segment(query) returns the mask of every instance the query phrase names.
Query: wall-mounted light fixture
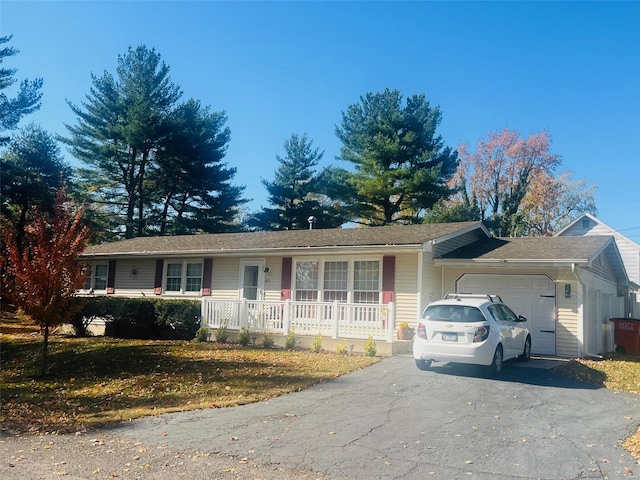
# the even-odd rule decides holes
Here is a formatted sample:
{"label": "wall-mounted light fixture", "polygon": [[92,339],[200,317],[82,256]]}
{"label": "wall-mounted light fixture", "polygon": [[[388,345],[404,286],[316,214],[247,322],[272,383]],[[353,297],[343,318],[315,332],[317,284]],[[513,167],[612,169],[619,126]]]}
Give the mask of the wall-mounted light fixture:
{"label": "wall-mounted light fixture", "polygon": [[263,271],[265,273],[269,273],[270,271],[270,267],[265,267]]}

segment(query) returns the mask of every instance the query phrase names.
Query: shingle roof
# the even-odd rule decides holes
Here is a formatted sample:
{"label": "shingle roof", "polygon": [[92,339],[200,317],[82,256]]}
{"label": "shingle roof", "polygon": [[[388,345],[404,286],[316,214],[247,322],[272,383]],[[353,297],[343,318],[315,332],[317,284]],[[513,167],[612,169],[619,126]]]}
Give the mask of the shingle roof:
{"label": "shingle roof", "polygon": [[296,230],[271,232],[255,232],[148,237],[141,237],[92,246],[85,250],[84,255],[156,254],[182,252],[212,252],[256,250],[268,250],[290,248],[331,247],[405,245],[422,245],[428,241],[476,227],[481,229],[481,222],[457,222],[448,223],[339,229]]}
{"label": "shingle roof", "polygon": [[613,237],[607,236],[592,236],[588,237],[527,237],[505,238],[492,238],[482,239],[441,256],[440,259],[473,259],[481,261],[500,260],[542,261],[547,260],[570,261],[589,260],[599,253],[611,242]]}

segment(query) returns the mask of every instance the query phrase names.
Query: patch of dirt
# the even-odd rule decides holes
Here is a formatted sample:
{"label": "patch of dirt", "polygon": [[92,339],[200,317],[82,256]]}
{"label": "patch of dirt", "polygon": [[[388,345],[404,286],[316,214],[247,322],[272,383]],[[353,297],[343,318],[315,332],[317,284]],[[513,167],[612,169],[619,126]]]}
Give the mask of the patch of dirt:
{"label": "patch of dirt", "polygon": [[325,478],[322,474],[282,468],[278,465],[256,463],[249,457],[240,458],[223,455],[217,452],[175,451],[161,445],[148,445],[102,434],[82,434],[72,435],[8,436],[0,433],[0,478],[9,479],[23,478],[28,479],[51,480],[63,477],[69,479],[141,479],[158,480],[186,478],[193,480],[227,479],[232,480],[297,480],[306,479],[317,480]]}

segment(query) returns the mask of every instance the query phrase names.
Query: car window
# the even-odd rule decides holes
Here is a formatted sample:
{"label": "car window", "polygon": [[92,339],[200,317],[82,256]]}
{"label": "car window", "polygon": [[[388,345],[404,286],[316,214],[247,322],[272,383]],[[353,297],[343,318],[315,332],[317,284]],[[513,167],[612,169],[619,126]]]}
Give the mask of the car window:
{"label": "car window", "polygon": [[475,322],[486,321],[481,311],[474,307],[458,305],[437,305],[437,306],[428,306],[423,316],[427,320],[458,322]]}
{"label": "car window", "polygon": [[427,320],[449,320],[452,314],[452,307],[444,305],[439,305],[435,306],[428,306],[424,313],[423,318]]}
{"label": "car window", "polygon": [[487,306],[488,310],[494,318],[495,319],[499,321],[507,321],[507,320],[504,313],[500,307],[500,305],[494,304]]}
{"label": "car window", "polygon": [[471,307],[467,309],[467,321],[470,322],[479,322],[486,321],[485,317],[479,309],[474,307]]}
{"label": "car window", "polygon": [[508,321],[515,322],[518,320],[518,316],[508,307],[506,305],[502,304],[503,305],[499,305],[504,314],[505,320]]}

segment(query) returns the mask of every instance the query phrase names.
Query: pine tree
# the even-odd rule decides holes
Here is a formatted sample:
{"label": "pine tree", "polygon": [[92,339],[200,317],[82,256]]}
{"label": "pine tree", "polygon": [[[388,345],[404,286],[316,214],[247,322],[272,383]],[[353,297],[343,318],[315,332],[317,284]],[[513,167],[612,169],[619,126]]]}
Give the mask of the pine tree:
{"label": "pine tree", "polygon": [[100,78],[92,74],[92,87],[82,106],[69,105],[78,118],[77,126],[66,125],[71,135],[66,141],[75,157],[87,164],[91,168],[80,172],[92,175],[92,180],[101,182],[95,185],[100,202],[110,206],[112,214],[122,219],[125,228],[123,234],[127,238],[146,234],[151,205],[157,199],[146,183],[154,167],[154,156],[167,134],[167,118],[181,95],[180,89],[170,81],[169,68],[154,49],[141,45],[118,57],[117,79],[106,71]]}
{"label": "pine tree", "polygon": [[53,214],[56,193],[64,187],[69,187],[72,177],[71,167],[64,161],[59,147],[54,137],[36,124],[30,124],[18,132],[10,142],[0,158],[0,169],[2,173],[1,191],[2,195],[2,217],[4,221],[9,222],[18,233],[19,240],[26,224],[29,213],[33,207],[37,207],[46,214]]}
{"label": "pine tree", "polygon": [[341,197],[353,221],[369,225],[383,225],[397,223],[420,223],[426,209],[430,208],[440,199],[449,195],[451,191],[447,184],[457,167],[457,153],[445,145],[441,136],[435,133],[441,121],[441,113],[439,107],[431,107],[424,95],[411,95],[403,105],[403,98],[399,91],[386,89],[383,93],[368,93],[360,98],[360,102],[352,105],[342,115],[341,127],[336,127],[336,134],[342,142],[341,159],[350,162],[356,170],[352,173],[344,172],[340,174],[349,181],[353,198]]}
{"label": "pine tree", "polygon": [[253,227],[263,230],[289,230],[309,228],[309,218],[313,217],[315,221],[314,228],[331,228],[341,224],[342,220],[336,217],[324,200],[318,174],[316,173],[315,168],[323,157],[323,152],[313,146],[313,142],[304,134],[300,136],[293,133],[290,138],[284,143],[285,157],[276,156],[279,166],[273,181],[261,180],[268,193],[268,200],[272,207],[265,207],[253,216],[249,223]]}
{"label": "pine tree", "polygon": [[[41,78],[30,81],[25,79],[20,82],[19,88],[16,96],[12,98],[8,97],[4,90],[8,88],[16,82],[15,76],[17,69],[0,68],[0,133],[16,129],[20,120],[26,115],[32,113],[40,108],[42,94],[41,90],[43,83]],[[16,55],[20,51],[12,47],[2,46],[12,40],[12,36],[2,36],[0,39],[0,64],[3,64],[5,58]],[[0,147],[8,142],[9,137],[0,135]]]}
{"label": "pine tree", "polygon": [[226,232],[240,228],[236,221],[238,206],[246,202],[241,196],[245,187],[234,186],[230,183],[236,172],[236,168],[228,168],[223,161],[230,138],[230,130],[225,125],[227,118],[224,112],[211,112],[208,107],[202,107],[199,101],[191,99],[175,109],[169,119],[168,134],[156,156],[158,168],[152,179],[155,183],[155,189],[163,198],[160,219],[160,233]]}

